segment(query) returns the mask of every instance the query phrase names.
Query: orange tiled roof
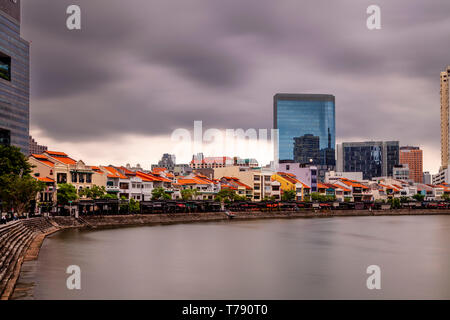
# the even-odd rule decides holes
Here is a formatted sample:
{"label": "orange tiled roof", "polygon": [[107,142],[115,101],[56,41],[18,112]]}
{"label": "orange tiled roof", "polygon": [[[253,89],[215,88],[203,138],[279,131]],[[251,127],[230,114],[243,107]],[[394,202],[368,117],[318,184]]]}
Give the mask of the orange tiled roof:
{"label": "orange tiled roof", "polygon": [[362,188],[365,189],[369,189],[368,187],[362,184],[355,180],[345,179],[347,178],[341,178],[340,181],[349,186]]}
{"label": "orange tiled roof", "polygon": [[136,174],[136,176],[141,178],[143,181],[150,182],[159,181],[159,179],[150,174],[147,174],[143,172],[139,171],[137,171]]}
{"label": "orange tiled roof", "polygon": [[337,184],[333,184],[333,186],[339,189],[341,189],[346,192],[351,192],[351,190],[343,186]]}
{"label": "orange tiled roof", "polygon": [[39,181],[53,183],[54,181],[53,179],[46,177],[39,177],[37,178]]}
{"label": "orange tiled roof", "polygon": [[111,166],[107,166],[109,167],[105,167],[106,170],[110,172],[107,177],[114,178],[128,179],[129,178],[125,176],[121,173],[115,168]]}
{"label": "orange tiled roof", "polygon": [[65,164],[70,164],[68,165],[76,164],[76,160],[73,159],[69,157],[66,153],[62,152],[52,151],[47,151],[44,153],[46,153],[53,159],[57,161],[61,162]]}
{"label": "orange tiled roof", "polygon": [[234,177],[223,177],[225,180],[234,182],[235,183],[239,185],[240,186],[246,187],[244,188],[248,190],[253,190],[253,188],[252,188],[239,180],[238,178]]}
{"label": "orange tiled roof", "polygon": [[42,154],[32,154],[31,156],[37,160],[49,166],[54,167],[54,163],[51,161],[50,161],[48,157]]}

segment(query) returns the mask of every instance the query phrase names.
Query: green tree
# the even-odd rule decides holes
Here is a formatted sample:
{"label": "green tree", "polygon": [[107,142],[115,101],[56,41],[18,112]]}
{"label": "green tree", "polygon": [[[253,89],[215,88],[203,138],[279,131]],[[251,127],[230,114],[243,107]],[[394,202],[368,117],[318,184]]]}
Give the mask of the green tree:
{"label": "green tree", "polygon": [[166,192],[164,188],[160,187],[152,190],[152,200],[167,200],[171,199],[171,196]]}
{"label": "green tree", "polygon": [[107,193],[103,195],[99,198],[102,199],[118,199],[117,195],[115,194],[114,194]]}
{"label": "green tree", "polygon": [[132,197],[129,202],[129,208],[131,213],[138,213],[140,210],[140,203],[134,199]]}
{"label": "green tree", "polygon": [[58,204],[65,205],[69,203],[69,201],[74,201],[78,199],[78,195],[76,189],[72,184],[62,183],[63,184],[58,184],[57,196],[57,200]]}
{"label": "green tree", "polygon": [[287,190],[289,191],[284,191],[282,195],[282,201],[291,201],[295,200],[296,194],[297,193],[293,190]]}
{"label": "green tree", "polygon": [[93,188],[87,188],[80,190],[79,195],[80,197],[84,196],[87,198],[94,199],[104,199],[104,197],[106,194],[106,188],[103,186],[100,187],[96,185],[95,185],[91,187]]}
{"label": "green tree", "polygon": [[405,203],[409,201],[409,198],[405,196],[401,196],[400,198],[400,202],[403,203]]}
{"label": "green tree", "polygon": [[422,202],[424,199],[424,195],[420,194],[415,194],[413,197],[414,199],[420,202]]}
{"label": "green tree", "polygon": [[39,192],[43,191],[45,187],[45,183],[38,181],[29,175],[24,176],[12,174],[2,176],[2,180],[5,185],[0,190],[0,196],[4,204],[11,209],[13,209],[19,216],[23,216],[30,208],[31,201],[35,200]]}
{"label": "green tree", "polygon": [[231,189],[227,188],[220,190],[215,197],[215,201],[225,202],[228,203],[235,200],[235,199],[237,195],[235,191]]}
{"label": "green tree", "polygon": [[27,159],[24,155],[19,148],[11,146],[4,146],[0,145],[0,177],[10,174],[16,175],[20,175],[25,176],[31,173],[31,166]]}
{"label": "green tree", "polygon": [[187,200],[191,200],[195,198],[198,194],[198,191],[195,189],[183,189],[180,191],[182,199],[186,201]]}
{"label": "green tree", "polygon": [[442,197],[443,200],[445,201],[449,201],[450,199],[450,195],[445,193],[444,193]]}
{"label": "green tree", "polygon": [[401,207],[401,203],[399,198],[392,198],[388,200],[389,205],[390,204],[392,209],[399,209]]}

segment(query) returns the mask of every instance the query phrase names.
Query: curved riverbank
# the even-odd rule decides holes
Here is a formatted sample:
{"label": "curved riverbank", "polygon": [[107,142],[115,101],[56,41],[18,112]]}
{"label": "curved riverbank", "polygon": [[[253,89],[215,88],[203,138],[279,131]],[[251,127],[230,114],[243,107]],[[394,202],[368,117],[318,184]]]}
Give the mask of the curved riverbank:
{"label": "curved riverbank", "polygon": [[[34,260],[38,258],[40,248],[46,236],[62,229],[71,228],[109,228],[127,226],[158,225],[184,223],[225,221],[230,219],[224,212],[211,212],[210,213],[131,215],[87,216],[77,219],[69,217],[35,218],[22,220],[0,227],[0,246],[1,250],[0,267],[0,293],[1,299],[6,300],[11,297],[18,279],[23,261]],[[431,209],[427,210],[417,210],[401,209],[397,210],[372,211],[364,210],[304,211],[240,212],[235,212],[232,220],[277,219],[345,217],[358,216],[388,216],[411,215],[450,215],[450,210]]]}

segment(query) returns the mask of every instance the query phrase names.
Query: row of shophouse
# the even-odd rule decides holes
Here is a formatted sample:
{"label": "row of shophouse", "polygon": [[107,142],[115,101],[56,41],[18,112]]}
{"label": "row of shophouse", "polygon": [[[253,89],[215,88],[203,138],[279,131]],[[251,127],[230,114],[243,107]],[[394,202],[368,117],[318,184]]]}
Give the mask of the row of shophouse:
{"label": "row of shophouse", "polygon": [[337,201],[369,201],[384,200],[397,197],[411,197],[417,194],[422,194],[426,199],[435,200],[441,200],[444,194],[450,194],[450,185],[433,185],[421,184],[389,178],[384,178],[372,181],[359,181],[341,176],[322,184],[316,180],[315,167],[303,168],[299,171],[286,172],[291,168],[282,167],[283,171],[278,171],[268,168],[235,165],[223,167],[211,168],[210,174],[206,175],[203,171],[195,169],[186,175],[177,175],[165,168],[155,167],[151,170],[147,170],[120,166],[93,166],[87,165],[81,160],[75,160],[64,152],[46,151],[41,154],[33,154],[29,157],[29,161],[33,167],[32,175],[37,179],[46,183],[47,187],[40,195],[40,202],[55,202],[57,193],[58,185],[65,183],[72,184],[78,192],[84,189],[91,188],[95,185],[105,187],[107,193],[114,194],[119,198],[132,199],[139,201],[148,201],[152,199],[152,191],[156,188],[162,188],[174,199],[181,199],[181,189],[191,189],[196,191],[194,195],[196,200],[213,200],[218,192],[223,189],[230,189],[252,201],[273,200],[281,200],[284,192],[295,191],[295,199],[300,201],[309,199],[312,193],[335,197]]}

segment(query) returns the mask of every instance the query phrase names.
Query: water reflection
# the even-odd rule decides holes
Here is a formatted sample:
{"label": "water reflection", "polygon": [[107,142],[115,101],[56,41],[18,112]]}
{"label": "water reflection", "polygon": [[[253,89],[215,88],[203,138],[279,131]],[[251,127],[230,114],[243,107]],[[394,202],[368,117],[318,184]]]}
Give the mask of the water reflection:
{"label": "water reflection", "polygon": [[[15,298],[20,299],[250,299],[429,299],[450,299],[450,216],[406,216],[400,217],[353,217],[322,219],[301,219],[206,223],[112,229],[91,231],[81,230],[67,230],[53,235],[44,242],[38,260],[24,264]],[[366,286],[366,267],[372,264],[380,265],[382,272],[382,290],[368,290]],[[66,267],[73,264],[80,265],[82,273],[82,290],[71,290],[66,289]]]}

